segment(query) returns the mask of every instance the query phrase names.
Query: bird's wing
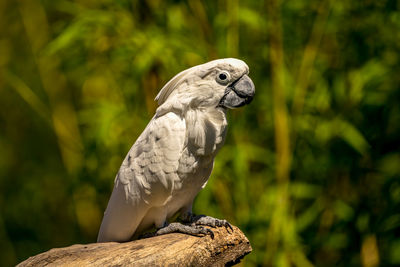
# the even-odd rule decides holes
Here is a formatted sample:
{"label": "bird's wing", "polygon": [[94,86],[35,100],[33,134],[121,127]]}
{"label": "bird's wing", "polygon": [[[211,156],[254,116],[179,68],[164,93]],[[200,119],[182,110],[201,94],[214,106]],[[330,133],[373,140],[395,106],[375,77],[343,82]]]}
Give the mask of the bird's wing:
{"label": "bird's wing", "polygon": [[[170,112],[162,116],[153,118],[131,149],[125,158],[115,180],[114,188],[101,225],[98,238],[98,242],[114,241],[125,241],[129,240],[148,211],[151,207],[162,206],[171,196],[171,190],[180,184],[179,177],[177,173],[180,158],[185,144],[186,128],[184,119],[174,113]],[[164,222],[166,218],[158,218],[157,220]],[[166,216],[161,213],[160,216]]]}

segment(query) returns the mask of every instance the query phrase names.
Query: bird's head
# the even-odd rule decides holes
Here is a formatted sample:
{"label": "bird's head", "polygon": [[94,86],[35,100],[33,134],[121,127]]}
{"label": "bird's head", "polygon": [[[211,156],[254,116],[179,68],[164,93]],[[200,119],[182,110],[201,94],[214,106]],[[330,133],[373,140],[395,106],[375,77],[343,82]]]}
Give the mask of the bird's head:
{"label": "bird's head", "polygon": [[250,103],[255,95],[255,87],[252,81],[249,77],[249,69],[246,63],[241,60],[232,58],[226,58],[211,61],[207,63],[193,67],[181,72],[171,79],[161,90],[155,99],[161,107],[164,103],[175,107],[208,108],[212,107],[219,108],[236,108]]}

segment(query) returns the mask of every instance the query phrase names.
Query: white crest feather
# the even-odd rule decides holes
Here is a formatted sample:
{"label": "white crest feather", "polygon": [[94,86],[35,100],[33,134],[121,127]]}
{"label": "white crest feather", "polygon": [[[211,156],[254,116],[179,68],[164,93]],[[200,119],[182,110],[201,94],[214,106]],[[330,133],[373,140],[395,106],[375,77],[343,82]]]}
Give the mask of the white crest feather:
{"label": "white crest feather", "polygon": [[188,69],[183,71],[174,76],[171,80],[168,81],[160,91],[156,97],[155,100],[159,102],[157,104],[162,105],[174,90],[183,80],[184,82],[185,76],[193,69],[191,68]]}

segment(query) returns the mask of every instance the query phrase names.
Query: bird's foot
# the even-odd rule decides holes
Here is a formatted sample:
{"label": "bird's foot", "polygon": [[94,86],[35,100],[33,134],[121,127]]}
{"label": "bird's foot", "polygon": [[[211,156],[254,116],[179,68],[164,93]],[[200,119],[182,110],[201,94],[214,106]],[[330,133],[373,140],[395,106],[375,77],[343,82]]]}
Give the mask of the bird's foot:
{"label": "bird's foot", "polygon": [[227,230],[233,232],[233,229],[231,225],[228,221],[223,219],[223,220],[212,217],[211,216],[199,215],[196,216],[191,213],[187,213],[182,216],[182,220],[185,222],[188,222],[195,226],[202,226],[200,225],[209,226],[214,228],[216,227],[220,227],[224,226]]}
{"label": "bird's foot", "polygon": [[167,225],[161,228],[154,232],[141,235],[140,238],[146,238],[173,233],[180,233],[197,236],[201,236],[210,235],[212,239],[213,237],[214,239],[214,232],[209,229],[205,227],[198,225],[185,225],[181,223],[177,222],[175,222]]}

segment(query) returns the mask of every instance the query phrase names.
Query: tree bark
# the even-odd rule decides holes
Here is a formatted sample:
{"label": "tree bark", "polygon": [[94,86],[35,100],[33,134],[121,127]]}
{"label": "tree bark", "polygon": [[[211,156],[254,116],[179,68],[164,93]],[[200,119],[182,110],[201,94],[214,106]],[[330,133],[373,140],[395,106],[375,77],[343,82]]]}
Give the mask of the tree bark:
{"label": "tree bark", "polygon": [[48,251],[29,258],[18,265],[16,267],[37,266],[44,266],[48,265],[57,266],[165,266],[230,266],[236,264],[246,255],[252,251],[249,241],[239,228],[233,226],[233,231],[224,227],[210,228],[214,233],[213,239],[208,235],[203,237],[199,237],[176,233],[159,236],[122,243],[111,242],[107,243],[95,243],[83,245],[78,244],[63,248],[55,248]]}

